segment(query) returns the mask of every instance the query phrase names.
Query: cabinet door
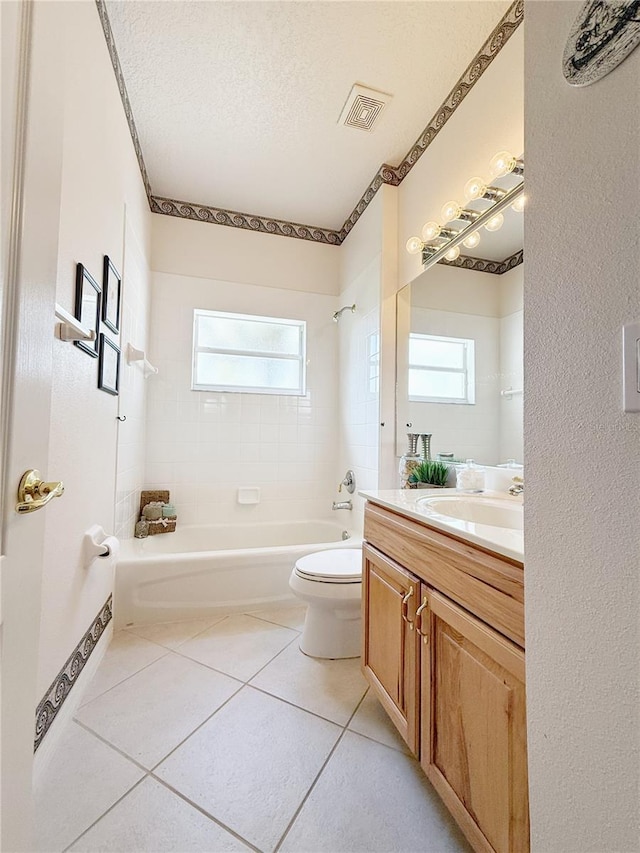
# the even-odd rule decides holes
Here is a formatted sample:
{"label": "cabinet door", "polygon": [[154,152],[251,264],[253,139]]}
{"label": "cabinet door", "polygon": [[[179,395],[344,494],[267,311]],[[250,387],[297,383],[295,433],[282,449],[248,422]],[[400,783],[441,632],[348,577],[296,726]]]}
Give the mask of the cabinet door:
{"label": "cabinet door", "polygon": [[410,573],[366,543],[363,547],[363,625],[364,631],[363,654],[363,671],[386,711],[411,750],[417,754],[419,730],[418,719],[418,645],[414,623],[420,582]]}
{"label": "cabinet door", "polygon": [[423,586],[420,599],[429,602],[417,626],[427,637],[430,651],[424,645],[421,658],[421,765],[476,851],[503,853],[525,853],[529,850],[524,651],[440,594]]}

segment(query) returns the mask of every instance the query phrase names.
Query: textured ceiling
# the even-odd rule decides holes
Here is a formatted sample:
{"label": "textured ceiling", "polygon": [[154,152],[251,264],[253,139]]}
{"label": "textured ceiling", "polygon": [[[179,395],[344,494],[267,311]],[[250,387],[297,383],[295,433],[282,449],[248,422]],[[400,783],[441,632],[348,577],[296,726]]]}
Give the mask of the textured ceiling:
{"label": "textured ceiling", "polygon": [[[153,193],[162,196],[339,230],[382,163],[399,164],[510,4],[483,0],[362,2],[242,0],[170,0],[109,0],[106,4]],[[339,126],[336,122],[354,81],[393,94],[373,134]]]}

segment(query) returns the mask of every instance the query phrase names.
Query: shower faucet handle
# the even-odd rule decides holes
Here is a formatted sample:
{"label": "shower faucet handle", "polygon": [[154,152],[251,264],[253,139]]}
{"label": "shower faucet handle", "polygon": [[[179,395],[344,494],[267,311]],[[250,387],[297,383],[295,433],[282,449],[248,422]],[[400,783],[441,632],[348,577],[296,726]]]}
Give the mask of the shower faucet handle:
{"label": "shower faucet handle", "polygon": [[349,469],[346,473],[344,478],[339,485],[338,490],[339,494],[342,490],[342,488],[344,485],[348,493],[353,494],[355,490],[356,486],[355,479],[355,475],[353,470]]}

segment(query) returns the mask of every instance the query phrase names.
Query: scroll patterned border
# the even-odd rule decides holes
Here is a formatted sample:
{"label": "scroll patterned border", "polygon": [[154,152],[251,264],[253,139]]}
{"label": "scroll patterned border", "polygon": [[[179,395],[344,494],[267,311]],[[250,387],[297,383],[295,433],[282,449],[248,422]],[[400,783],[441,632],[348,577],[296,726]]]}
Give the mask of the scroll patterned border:
{"label": "scroll patterned border", "polygon": [[339,231],[183,201],[155,196],[152,192],[133,115],[104,0],[95,0],[97,6],[144,185],[152,212],[237,228],[339,246],[346,238],[383,184],[398,186],[423,154],[522,22],[524,17],[524,0],[515,0],[504,15],[398,167],[387,164],[381,166]]}
{"label": "scroll patterned border", "polygon": [[84,635],[55,678],[41,701],[37,707],[35,717],[34,753],[37,751],[60,709],[65,701],[101,637],[112,618],[112,596],[109,597]]}
{"label": "scroll patterned border", "polygon": [[501,275],[523,263],[524,257],[524,250],[520,250],[501,261],[496,261],[468,256],[459,256],[456,260],[450,261],[443,259],[437,263],[469,270],[494,274]]}

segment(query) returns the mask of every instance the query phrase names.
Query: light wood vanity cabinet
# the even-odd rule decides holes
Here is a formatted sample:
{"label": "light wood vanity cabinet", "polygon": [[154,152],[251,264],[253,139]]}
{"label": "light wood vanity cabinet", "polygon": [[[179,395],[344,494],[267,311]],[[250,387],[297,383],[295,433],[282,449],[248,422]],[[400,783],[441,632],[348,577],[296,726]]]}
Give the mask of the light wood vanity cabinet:
{"label": "light wood vanity cabinet", "polygon": [[365,517],[365,531],[363,583],[364,636],[363,671],[392,720],[475,850],[485,853],[527,853],[529,846],[526,741],[523,581],[523,565],[490,553],[368,502]]}

